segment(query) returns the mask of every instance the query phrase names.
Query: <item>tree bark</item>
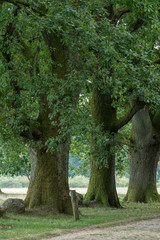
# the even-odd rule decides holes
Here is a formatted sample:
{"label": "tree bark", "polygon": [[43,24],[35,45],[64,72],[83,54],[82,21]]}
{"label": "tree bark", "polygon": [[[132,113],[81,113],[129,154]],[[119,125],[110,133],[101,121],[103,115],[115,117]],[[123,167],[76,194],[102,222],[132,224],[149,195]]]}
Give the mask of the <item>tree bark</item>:
{"label": "tree bark", "polygon": [[[71,200],[69,195],[68,176],[69,145],[69,143],[65,137],[63,143],[59,144],[55,150],[54,148],[54,152],[51,152],[46,145],[47,140],[51,138],[56,138],[59,134],[58,129],[59,131],[59,126],[52,126],[52,121],[49,117],[51,110],[48,105],[47,97],[42,95],[40,103],[40,108],[37,126],[32,126],[30,130],[30,137],[34,143],[38,142],[41,144],[34,148],[30,148],[31,166],[31,175],[30,182],[27,194],[25,201],[25,205],[30,208],[40,206],[44,206],[51,207],[54,211],[68,214],[72,214],[72,209]],[[55,122],[57,116],[55,116]]]}
{"label": "tree bark", "polygon": [[57,153],[52,153],[46,152],[46,149],[30,149],[31,163],[31,177],[29,186],[27,194],[25,201],[25,205],[30,208],[40,206],[44,206],[51,207],[54,211],[68,214],[72,214],[72,210],[71,201],[69,194],[68,179],[68,162],[69,146],[65,145],[61,145],[61,154]]}
{"label": "tree bark", "polygon": [[93,200],[104,205],[115,207],[120,207],[120,205],[116,189],[115,178],[115,161],[114,156],[111,156],[108,160],[108,169],[107,167],[103,167],[99,168],[96,163],[94,159],[91,159],[91,173],[88,190],[86,195],[85,198],[86,201],[91,201]]}
{"label": "tree bark", "polygon": [[[72,209],[71,200],[69,195],[68,176],[69,143],[67,143],[70,136],[65,136],[61,145],[57,146],[58,150],[54,150],[54,152],[47,151],[46,143],[48,139],[53,138],[55,139],[60,136],[59,132],[60,128],[59,124],[60,120],[61,111],[54,115],[53,119],[49,119],[49,115],[53,114],[54,110],[49,105],[48,100],[46,95],[40,95],[40,99],[39,116],[37,120],[39,126],[31,126],[31,135],[35,142],[40,140],[42,147],[38,148],[38,147],[30,150],[31,162],[31,177],[28,192],[25,201],[26,206],[30,208],[36,207],[41,205],[42,206],[52,207],[56,211],[61,213],[72,214]],[[51,58],[53,61],[52,70],[53,74],[56,74],[57,78],[65,80],[68,72],[68,51],[66,47],[62,44],[59,38],[57,38],[54,32],[50,32],[44,31],[43,34],[44,40],[49,49]],[[64,84],[62,86],[67,93],[59,97],[63,99],[66,95],[71,98],[71,103],[74,109],[78,100],[78,94],[73,96],[71,92],[67,91]],[[60,83],[55,83],[54,90],[58,94],[57,90],[61,83],[61,80]],[[56,124],[56,126],[52,125],[53,120]],[[54,109],[54,103],[52,103],[53,107]]]}
{"label": "tree bark", "polygon": [[[70,83],[67,78],[70,67],[68,66],[69,56],[69,49],[62,40],[59,32],[46,30],[42,32],[45,43],[49,51],[52,64],[51,68],[46,75],[50,80],[52,74],[53,81],[45,85],[43,80],[40,88],[39,84],[42,79],[39,76],[44,72],[41,66],[38,62],[38,57],[40,50],[41,43],[36,50],[29,45],[27,45],[27,40],[23,41],[18,31],[14,25],[10,23],[4,36],[4,50],[2,53],[8,64],[11,75],[14,71],[14,78],[11,76],[11,85],[15,94],[15,100],[8,106],[14,109],[22,108],[25,103],[21,104],[24,100],[23,93],[21,98],[21,92],[27,92],[30,83],[30,91],[36,91],[35,97],[36,96],[35,102],[39,109],[38,115],[37,119],[33,119],[27,116],[25,107],[21,114],[24,117],[16,119],[16,115],[15,114],[16,123],[23,127],[20,134],[28,144],[34,146],[34,149],[30,150],[31,160],[31,178],[27,195],[25,201],[26,206],[30,208],[42,205],[50,206],[59,212],[72,213],[71,201],[69,196],[68,177],[68,164],[69,150],[68,139],[70,139],[67,123],[69,125],[62,117],[67,118],[69,111],[65,112],[64,110],[65,106],[67,110],[68,105],[74,109],[78,101],[79,91],[80,85],[76,79],[75,89],[67,87]],[[9,64],[12,58],[12,54],[8,51],[10,41],[8,41],[8,36],[12,37],[13,40],[16,35],[17,41],[20,45],[21,52],[27,61],[28,67],[26,74],[28,73],[31,81],[27,83],[27,87],[21,87],[21,82],[18,74],[15,78],[16,72],[15,68]],[[52,153],[47,150],[47,140],[56,139],[62,144],[58,146],[59,151],[55,149]],[[42,6],[35,11],[41,14],[46,12],[45,6]],[[53,89],[52,94],[56,96],[53,100],[49,99],[47,95],[50,95],[49,86]],[[59,106],[55,107],[57,102],[60,102]],[[29,8],[29,4],[22,4]],[[61,132],[63,132],[63,139],[62,141]],[[18,10],[15,10],[15,17],[16,15]],[[65,129],[63,127],[67,129],[67,133],[65,133]],[[46,53],[48,59],[48,50]],[[13,3],[16,1],[8,1]],[[19,123],[18,119],[22,119]],[[31,96],[29,94],[25,96]],[[55,123],[53,127],[53,122]]]}
{"label": "tree bark", "polygon": [[[106,161],[108,165],[107,167],[102,163],[99,167],[95,158],[93,154],[91,157],[91,169],[89,185],[87,193],[84,200],[90,201],[94,200],[95,201],[102,204],[115,207],[120,207],[120,205],[116,189],[115,178],[115,157],[113,153],[109,153],[110,151],[110,146],[108,145],[104,146],[104,150],[110,154],[106,154],[107,158]],[[114,126],[116,125],[116,110],[111,106],[112,102],[110,97],[108,93],[103,94],[98,90],[94,88],[92,99],[92,114],[93,120],[97,126],[102,124],[102,132],[106,133],[107,132],[111,134],[114,130]],[[98,152],[99,151],[97,143],[91,139],[92,144],[94,149]]]}
{"label": "tree bark", "polygon": [[133,143],[135,144],[136,148],[133,152],[133,148],[130,154],[130,177],[128,190],[126,195],[125,200],[129,201],[138,202],[142,202],[159,201],[160,197],[157,191],[156,184],[156,175],[157,165],[159,157],[160,151],[160,142],[157,131],[153,126],[149,113],[148,109],[143,109],[136,114],[133,118]]}

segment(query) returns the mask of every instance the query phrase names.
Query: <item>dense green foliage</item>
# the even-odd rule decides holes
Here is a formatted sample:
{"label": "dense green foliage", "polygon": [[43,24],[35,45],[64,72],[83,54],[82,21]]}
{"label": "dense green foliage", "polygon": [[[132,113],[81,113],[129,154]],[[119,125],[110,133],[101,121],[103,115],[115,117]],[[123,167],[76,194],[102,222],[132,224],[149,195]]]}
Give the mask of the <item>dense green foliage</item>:
{"label": "dense green foliage", "polygon": [[1,144],[0,155],[0,174],[3,175],[7,175],[9,174],[13,176],[18,176],[18,175],[22,176],[26,176],[29,177],[30,175],[30,162],[29,158],[28,151],[27,147],[22,146],[24,145],[19,146],[19,148],[15,150],[11,149],[8,150],[6,145],[4,143],[2,146]]}
{"label": "dense green foliage", "polygon": [[[83,1],[78,2],[70,1],[65,1],[65,5],[62,1],[55,2],[47,1],[29,1],[28,7],[24,8],[23,3],[18,5],[20,9],[16,10],[13,4],[1,4],[1,76],[3,80],[1,83],[1,120],[1,133],[4,141],[18,137],[29,130],[31,126],[39,124],[37,120],[41,106],[40,100],[45,91],[51,110],[50,117],[53,121],[53,125],[61,125],[58,138],[51,138],[47,139],[46,143],[49,148],[53,150],[57,141],[61,141],[75,129],[73,115],[74,110],[71,105],[72,99],[77,92],[81,88],[86,84],[91,88],[93,83],[95,87],[102,89],[102,92],[109,91],[114,101],[115,106],[120,106],[122,109],[126,100],[128,103],[128,96],[132,95],[134,99],[139,98],[146,102],[151,102],[158,105],[159,101],[159,92],[158,88],[159,80],[159,71],[152,61],[156,59],[155,50],[152,45],[157,45],[159,33],[158,29],[158,0],[151,6],[147,0],[143,5],[138,1],[134,1],[134,3],[117,1],[112,2],[108,1],[93,1]],[[43,37],[44,31],[51,32],[55,32],[60,38],[63,44],[70,47],[70,51],[72,56],[69,60],[69,72],[66,80],[64,80],[51,72],[54,65],[58,64],[51,59]],[[133,27],[139,17],[147,23],[138,32],[138,34],[132,33]],[[113,5],[118,9],[113,13],[115,22],[109,21],[109,6]],[[121,17],[117,15],[124,11],[125,6],[127,14]],[[55,116],[61,112],[59,122],[55,121]],[[111,69],[114,69],[114,74],[110,75]],[[33,143],[33,136],[29,140]],[[116,20],[120,23],[115,25]],[[10,25],[12,31],[8,29]],[[148,30],[152,29],[152,34]],[[38,140],[37,144],[41,144]]]}

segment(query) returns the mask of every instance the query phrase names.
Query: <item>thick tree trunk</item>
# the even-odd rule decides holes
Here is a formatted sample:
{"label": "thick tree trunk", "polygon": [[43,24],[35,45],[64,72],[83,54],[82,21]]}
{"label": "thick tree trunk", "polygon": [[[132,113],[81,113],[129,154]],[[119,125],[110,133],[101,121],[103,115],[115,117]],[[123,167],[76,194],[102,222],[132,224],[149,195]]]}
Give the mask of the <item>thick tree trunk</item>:
{"label": "thick tree trunk", "polygon": [[25,201],[26,206],[30,208],[40,206],[44,206],[51,207],[54,211],[62,213],[72,214],[71,200],[69,195],[68,178],[67,171],[68,173],[68,161],[69,147],[62,144],[61,149],[61,154],[53,153],[46,152],[46,149],[37,150],[33,149],[30,149],[31,163],[31,177],[27,195]]}
{"label": "thick tree trunk", "polygon": [[[39,149],[30,149],[31,161],[31,177],[28,192],[25,201],[26,206],[30,208],[42,205],[43,206],[49,206],[58,212],[63,213],[72,214],[72,209],[71,200],[69,195],[68,176],[69,145],[66,143],[70,136],[65,136],[62,144],[56,148],[60,150],[58,152],[55,148],[53,154],[49,151],[47,152],[46,142],[50,139],[56,139],[59,135],[60,126],[60,115],[65,113],[62,113],[60,108],[58,113],[54,115],[54,101],[51,106],[49,106],[47,95],[40,95],[40,110],[38,120],[38,126],[33,126],[31,130],[32,137],[36,140],[40,141],[43,147]],[[51,59],[53,60],[52,71],[56,75],[60,82],[54,85],[54,90],[58,97],[63,100],[67,95],[71,100],[74,109],[76,105],[78,100],[78,94],[73,94],[67,90],[65,81],[68,70],[68,49],[61,43],[61,39],[56,36],[55,32],[50,32],[44,31],[43,34],[44,40],[50,52]],[[58,88],[61,85],[66,93],[67,94],[60,95]],[[53,119],[49,119],[50,114],[54,116]],[[51,123],[54,121],[56,126]]]}
{"label": "thick tree trunk", "polygon": [[160,197],[157,191],[156,184],[156,173],[160,150],[160,142],[155,130],[153,126],[147,109],[143,109],[136,114],[133,119],[133,142],[135,143],[136,147],[135,151],[132,150],[130,157],[130,178],[128,190],[125,200],[130,201],[138,202],[142,202],[159,201]]}
{"label": "thick tree trunk", "polygon": [[[104,151],[103,154],[107,156],[105,160],[108,166],[106,168],[105,164],[101,163],[99,167],[95,158],[94,153],[91,157],[91,171],[89,185],[87,193],[84,200],[90,201],[94,200],[95,201],[109,206],[120,207],[120,205],[116,189],[115,180],[115,158],[113,154],[109,152],[110,148],[108,145],[103,147]],[[102,94],[97,90],[93,90],[92,107],[92,116],[94,121],[97,126],[100,125],[102,126],[102,132],[111,134],[113,132],[116,121],[116,112],[112,105],[111,99],[108,93]],[[98,145],[92,138],[92,144],[94,149],[98,152],[101,151],[98,149]],[[107,151],[107,154],[104,152]]]}
{"label": "thick tree trunk", "polygon": [[114,156],[111,156],[109,160],[108,158],[108,168],[104,167],[99,168],[96,163],[92,158],[91,163],[91,176],[90,178],[88,190],[86,195],[85,198],[86,201],[90,201],[93,200],[99,203],[101,203],[108,206],[119,207],[120,207],[120,205],[116,189],[115,180],[115,163]]}
{"label": "thick tree trunk", "polygon": [[53,153],[49,150],[46,145],[47,140],[52,138],[54,139],[59,136],[58,131],[58,126],[56,127],[52,126],[52,121],[48,118],[51,111],[48,106],[48,102],[45,96],[41,100],[40,112],[38,118],[39,126],[33,126],[31,133],[32,137],[35,142],[40,141],[40,146],[35,148],[30,149],[31,165],[31,175],[30,182],[27,195],[25,201],[25,205],[30,208],[36,207],[41,205],[43,206],[52,207],[56,211],[62,213],[72,214],[72,210],[71,201],[69,194],[68,177],[68,171],[69,149],[69,143],[67,143],[67,139],[65,138],[62,145],[56,146]]}

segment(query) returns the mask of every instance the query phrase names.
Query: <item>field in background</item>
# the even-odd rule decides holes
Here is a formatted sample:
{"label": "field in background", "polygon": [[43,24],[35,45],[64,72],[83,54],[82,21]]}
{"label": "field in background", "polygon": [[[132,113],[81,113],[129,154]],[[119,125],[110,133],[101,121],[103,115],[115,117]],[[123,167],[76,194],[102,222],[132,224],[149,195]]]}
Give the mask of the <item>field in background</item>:
{"label": "field in background", "polygon": [[[29,181],[27,177],[25,176],[17,176],[13,177],[9,176],[4,176],[0,175],[0,188],[24,188],[28,187]],[[69,179],[69,183],[70,187],[75,188],[88,188],[89,178],[82,176],[76,176],[72,178],[70,176]],[[120,178],[119,176],[116,177],[117,187],[127,187],[128,185],[128,178],[127,178],[124,176]]]}
{"label": "field in background", "polygon": [[[27,192],[27,188],[1,188],[1,189],[3,193],[12,194],[17,194],[15,195],[20,194],[25,195]],[[69,188],[72,190],[77,190],[75,191],[82,194],[86,194],[87,190],[87,188]],[[127,187],[118,187],[117,190],[118,194],[126,194],[127,190]]]}
{"label": "field in background", "polygon": [[[0,176],[0,188],[4,193],[19,194],[26,194],[29,181],[27,177],[23,176],[12,177],[8,176]],[[78,192],[82,194],[84,194],[86,193],[89,181],[89,178],[87,178],[83,176],[76,176],[72,178],[70,176],[69,179],[69,183],[70,189],[74,189]],[[119,194],[125,194],[127,190],[128,183],[128,179],[125,177],[119,178],[121,177],[117,177],[117,184],[118,188],[117,189]]]}
{"label": "field in background", "polygon": [[[1,188],[3,192],[8,193],[13,193],[26,194],[29,181],[27,177],[23,176],[12,177],[8,176],[0,176],[0,190]],[[69,181],[69,185],[71,189],[76,189],[77,191],[78,192],[84,194],[86,193],[89,181],[89,178],[87,178],[83,176],[76,176],[72,178],[70,176]],[[124,176],[120,178],[119,176],[116,176],[116,180],[117,190],[119,194],[125,194],[127,190],[128,184],[129,179]],[[158,190],[160,194],[160,185],[158,181],[157,187],[159,187]]]}

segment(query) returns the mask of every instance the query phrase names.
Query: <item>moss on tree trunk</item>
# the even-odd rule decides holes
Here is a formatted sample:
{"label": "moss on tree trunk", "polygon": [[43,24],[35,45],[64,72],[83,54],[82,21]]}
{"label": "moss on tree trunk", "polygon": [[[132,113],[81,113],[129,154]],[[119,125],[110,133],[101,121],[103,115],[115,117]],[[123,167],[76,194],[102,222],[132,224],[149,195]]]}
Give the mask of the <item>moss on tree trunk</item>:
{"label": "moss on tree trunk", "polygon": [[120,207],[120,205],[116,189],[115,180],[115,165],[114,156],[113,156],[109,159],[108,160],[108,168],[107,168],[103,166],[100,169],[97,165],[96,163],[92,158],[91,163],[91,173],[88,190],[86,195],[85,198],[86,201],[91,201],[93,200],[104,205],[116,207]]}
{"label": "moss on tree trunk", "polygon": [[[106,168],[104,164],[100,164],[100,168],[97,164],[97,160],[93,154],[91,157],[91,171],[89,185],[87,193],[85,197],[85,200],[89,201],[93,200],[99,203],[110,206],[120,207],[120,205],[116,189],[115,180],[115,159],[114,154],[108,153],[111,147],[107,145],[108,146],[104,146],[103,150],[108,152],[104,155],[109,156],[105,160],[108,165]],[[93,90],[92,105],[92,114],[93,120],[96,125],[102,125],[102,132],[111,134],[113,132],[116,121],[116,110],[112,107],[112,103],[109,93],[102,94],[99,90],[95,89]],[[93,148],[99,151],[97,143],[91,139]]]}
{"label": "moss on tree trunk", "polygon": [[135,143],[136,149],[131,151],[130,158],[130,177],[128,190],[124,200],[136,202],[141,202],[160,201],[160,197],[157,191],[156,184],[156,173],[160,150],[160,143],[159,138],[150,118],[149,113],[147,109],[143,109],[136,114],[133,119],[133,142]]}
{"label": "moss on tree trunk", "polygon": [[25,201],[25,205],[30,208],[40,206],[44,206],[51,207],[54,211],[62,213],[72,214],[71,200],[69,195],[68,178],[67,171],[68,173],[68,146],[63,145],[61,148],[62,154],[52,153],[46,152],[46,149],[34,150],[36,149],[30,149],[31,163],[31,177],[29,186],[27,194]]}
{"label": "moss on tree trunk", "polygon": [[[69,194],[68,177],[68,169],[69,149],[68,140],[71,136],[65,136],[63,140],[63,144],[56,147],[60,150],[57,153],[56,148],[53,153],[47,151],[46,143],[49,139],[53,138],[55,139],[59,137],[59,130],[61,130],[59,126],[60,120],[60,115],[64,114],[60,109],[58,113],[54,113],[54,102],[50,105],[48,102],[48,98],[43,92],[40,96],[39,107],[39,116],[37,122],[39,123],[35,126],[31,126],[30,132],[32,137],[33,141],[40,141],[42,146],[42,147],[34,149],[30,149],[31,161],[31,177],[28,192],[25,201],[26,206],[30,208],[38,206],[49,206],[58,212],[63,213],[72,214],[72,210],[71,201]],[[44,40],[48,48],[53,63],[52,67],[53,79],[56,77],[61,80],[59,82],[55,83],[54,88],[55,94],[57,94],[61,100],[67,96],[71,99],[71,103],[74,109],[77,102],[78,96],[68,90],[62,79],[65,80],[68,72],[68,48],[61,42],[61,38],[56,36],[55,32],[45,30],[43,33]],[[58,93],[60,85],[64,90],[64,95]],[[52,119],[49,118],[50,115],[54,115]],[[53,122],[55,122],[57,126],[53,126]]]}
{"label": "moss on tree trunk", "polygon": [[31,164],[31,175],[30,182],[27,195],[25,201],[25,205],[30,208],[36,207],[41,205],[43,206],[52,207],[56,211],[62,213],[72,214],[72,210],[71,201],[69,194],[68,177],[68,171],[69,149],[69,144],[65,138],[63,144],[57,146],[58,151],[57,153],[56,148],[54,152],[47,151],[46,141],[51,138],[56,138],[58,135],[58,127],[53,127],[50,119],[49,115],[51,111],[48,106],[48,102],[46,96],[42,96],[39,116],[38,118],[39,126],[35,127],[34,125],[31,132],[32,136],[35,142],[40,141],[41,143],[39,147],[30,150]]}

